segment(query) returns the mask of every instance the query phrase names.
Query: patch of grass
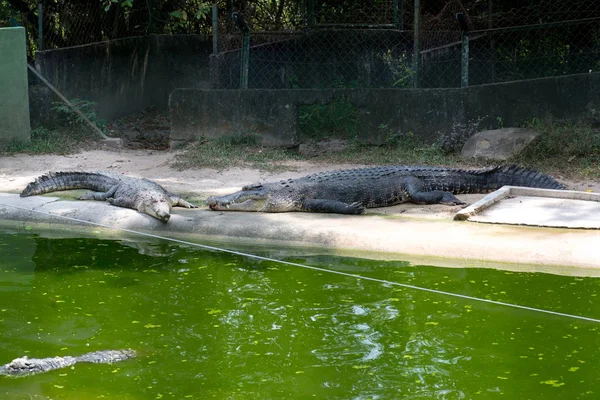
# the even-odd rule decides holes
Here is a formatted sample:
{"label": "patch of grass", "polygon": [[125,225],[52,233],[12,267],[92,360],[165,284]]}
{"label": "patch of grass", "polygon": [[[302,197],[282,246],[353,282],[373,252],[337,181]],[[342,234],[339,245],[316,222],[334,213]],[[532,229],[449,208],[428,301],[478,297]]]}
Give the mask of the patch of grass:
{"label": "patch of grass", "polygon": [[0,142],[0,155],[9,155],[18,153],[35,154],[71,154],[80,150],[89,142],[89,135],[86,135],[81,129],[61,128],[55,130],[51,130],[41,127],[31,130],[31,141],[27,142],[15,140],[12,141]]}
{"label": "patch of grass", "polygon": [[[600,132],[593,130],[589,125],[573,124],[547,124],[536,121],[532,122],[531,128],[541,131],[542,135],[521,154],[508,162],[535,169],[545,173],[571,178],[587,179],[600,177]],[[481,159],[464,159],[456,152],[448,152],[437,144],[432,145],[424,143],[411,133],[397,133],[389,132],[386,136],[386,142],[380,146],[362,144],[354,140],[350,140],[346,149],[342,151],[329,153],[310,159],[314,162],[365,165],[433,165],[451,167],[481,167],[499,164],[499,162]],[[177,156],[174,166],[179,169],[194,168],[211,168],[222,170],[230,167],[243,166],[270,171],[282,171],[294,169],[288,164],[292,161],[305,159],[292,150],[260,146],[257,136],[243,135],[212,140],[201,140],[186,147],[184,152]],[[380,129],[388,129],[384,125]]]}
{"label": "patch of grass", "polygon": [[221,170],[233,167],[250,167],[270,171],[280,171],[294,169],[284,163],[287,161],[303,159],[298,154],[291,150],[286,149],[260,146],[257,135],[235,135],[212,140],[202,139],[185,147],[184,152],[176,156],[173,167],[177,169],[210,168]]}
{"label": "patch of grass", "polygon": [[565,122],[559,122],[549,123],[534,119],[526,126],[541,133],[522,153],[515,157],[511,161],[522,165],[552,174],[557,174],[571,178],[600,178],[600,131],[592,129],[589,124]]}
{"label": "patch of grass", "polygon": [[[177,156],[173,165],[176,169],[209,168],[221,170],[233,167],[249,167],[269,171],[282,171],[294,169],[288,162],[305,159],[293,150],[260,146],[254,137],[241,137],[228,137],[212,140],[203,139],[189,145],[185,148],[183,153]],[[401,164],[444,165],[449,166],[470,164],[461,159],[456,155],[445,154],[441,149],[422,143],[412,134],[397,136],[391,135],[385,145],[377,146],[362,144],[356,141],[350,141],[348,147],[344,151],[328,153],[310,161],[326,163],[361,164],[368,165]],[[473,160],[472,165],[487,165],[484,161],[478,162]]]}

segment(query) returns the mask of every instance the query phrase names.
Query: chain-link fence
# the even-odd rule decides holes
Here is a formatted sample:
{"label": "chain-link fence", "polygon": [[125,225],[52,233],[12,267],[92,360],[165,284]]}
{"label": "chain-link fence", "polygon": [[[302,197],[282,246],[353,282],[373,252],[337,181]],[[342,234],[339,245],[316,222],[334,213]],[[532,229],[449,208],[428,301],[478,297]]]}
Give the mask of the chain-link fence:
{"label": "chain-link fence", "polygon": [[[468,1],[450,0],[438,14],[423,15],[423,28],[418,36],[421,43],[418,87],[455,87],[570,74],[600,71],[600,1],[575,0],[568,2],[544,0],[514,7],[489,2],[478,2],[479,7],[469,7]],[[463,13],[469,29],[465,41],[456,19],[456,13]]]}
{"label": "chain-link fence", "polygon": [[[600,0],[560,2],[556,0],[541,0],[527,2],[502,2],[466,0],[451,0],[443,2],[422,2],[418,0],[349,1],[306,0],[298,10],[300,14],[294,20],[301,23],[290,27],[290,33],[256,32],[253,12],[246,13],[251,32],[248,74],[248,88],[385,87],[453,87],[596,71],[600,70]],[[241,40],[230,24],[221,41],[223,50],[217,67],[219,71],[216,87],[229,88],[240,87]],[[463,30],[457,21],[459,12],[463,16],[468,30]]]}
{"label": "chain-link fence", "polygon": [[[40,49],[51,49],[148,34],[184,34],[217,35],[220,54],[214,63],[212,87],[240,88],[246,59],[242,55],[242,35],[232,20],[233,11],[242,14],[250,30],[247,81],[248,88],[402,87],[452,87],[596,71],[600,70],[600,0],[532,0],[528,1],[458,0],[437,1],[409,0],[217,0],[217,29],[213,30],[212,2],[196,0],[49,0],[0,0],[0,24],[15,20],[27,28],[30,58]],[[457,21],[457,14],[462,14],[468,31],[463,30]]]}

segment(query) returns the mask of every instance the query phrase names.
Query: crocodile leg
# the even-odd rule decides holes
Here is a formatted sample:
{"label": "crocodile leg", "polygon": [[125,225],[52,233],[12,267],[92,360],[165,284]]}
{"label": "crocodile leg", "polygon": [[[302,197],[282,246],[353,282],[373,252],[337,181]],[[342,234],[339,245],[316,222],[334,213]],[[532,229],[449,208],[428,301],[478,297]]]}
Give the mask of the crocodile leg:
{"label": "crocodile leg", "polygon": [[174,194],[169,192],[168,194],[171,199],[172,203],[174,207],[176,206],[188,208],[195,208],[199,207],[195,205],[190,203],[178,196]]}
{"label": "crocodile leg", "polygon": [[89,192],[84,195],[81,196],[77,199],[84,200],[96,200],[105,201],[109,198],[113,196],[116,191],[118,187],[118,185],[114,185],[114,186],[110,188],[107,192]]}
{"label": "crocodile leg", "polygon": [[323,199],[307,199],[302,202],[301,207],[301,211],[312,212],[328,213],[351,214],[362,214],[365,209],[363,205],[357,202],[349,204],[340,201]]}
{"label": "crocodile leg", "polygon": [[404,180],[404,190],[410,201],[419,204],[435,204],[458,205],[462,205],[466,204],[454,196],[451,192],[439,190],[432,190],[430,191],[424,190],[424,184],[420,179],[413,177],[406,177]]}
{"label": "crocodile leg", "polygon": [[117,198],[109,198],[107,199],[110,204],[113,205],[126,208],[130,208],[137,209],[135,199],[131,198],[123,197],[119,197]]}

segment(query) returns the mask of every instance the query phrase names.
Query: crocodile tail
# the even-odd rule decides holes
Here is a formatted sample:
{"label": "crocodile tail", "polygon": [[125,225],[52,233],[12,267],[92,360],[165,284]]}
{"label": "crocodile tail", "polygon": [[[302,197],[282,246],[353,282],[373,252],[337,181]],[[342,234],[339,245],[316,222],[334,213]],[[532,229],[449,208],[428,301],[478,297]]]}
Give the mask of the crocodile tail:
{"label": "crocodile tail", "polygon": [[556,189],[560,190],[565,189],[565,186],[549,175],[538,172],[534,170],[519,167],[515,165],[503,165],[484,171],[488,175],[487,184],[490,185],[489,189],[494,190],[506,185],[515,186],[520,186],[537,188]]}
{"label": "crocodile tail", "polygon": [[28,184],[26,188],[21,192],[20,197],[24,197],[57,191],[86,188],[98,191],[107,191],[117,180],[97,173],[83,172],[51,172],[37,178],[36,180]]}
{"label": "crocodile tail", "polygon": [[134,357],[138,354],[134,350],[128,349],[122,350],[112,350],[98,351],[84,354],[80,356],[76,357],[78,362],[101,363],[112,363],[126,360]]}

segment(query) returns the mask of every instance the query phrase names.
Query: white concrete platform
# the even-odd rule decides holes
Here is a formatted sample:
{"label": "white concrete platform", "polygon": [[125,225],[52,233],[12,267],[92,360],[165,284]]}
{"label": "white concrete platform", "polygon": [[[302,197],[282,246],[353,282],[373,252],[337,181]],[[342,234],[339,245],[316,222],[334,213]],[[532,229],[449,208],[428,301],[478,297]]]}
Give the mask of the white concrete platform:
{"label": "white concrete platform", "polygon": [[455,220],[466,220],[476,222],[493,223],[579,229],[600,229],[600,194],[576,191],[543,189],[505,186],[455,214]]}

